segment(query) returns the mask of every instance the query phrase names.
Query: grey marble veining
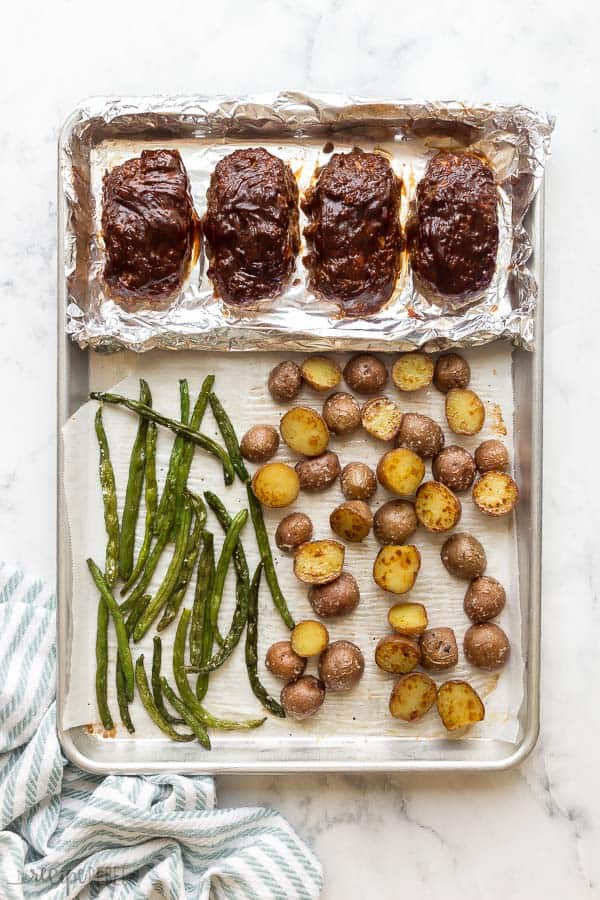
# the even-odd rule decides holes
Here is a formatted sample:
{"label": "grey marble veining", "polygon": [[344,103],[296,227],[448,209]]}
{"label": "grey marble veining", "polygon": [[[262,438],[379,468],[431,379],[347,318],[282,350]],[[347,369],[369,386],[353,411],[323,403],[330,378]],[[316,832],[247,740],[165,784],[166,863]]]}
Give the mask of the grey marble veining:
{"label": "grey marble veining", "polygon": [[599,641],[600,635],[597,448],[600,440],[598,357],[600,258],[598,242],[600,123],[598,105],[600,21],[596,3],[507,0],[503,3],[374,3],[328,0],[198,3],[106,0],[102,6],[58,0],[50,5],[24,0],[3,10],[2,87],[0,141],[0,311],[2,398],[0,457],[0,555],[53,579],[55,535],[55,147],[59,126],[78,99],[95,93],[237,92],[284,88],[339,90],[374,95],[463,97],[535,104],[559,115],[547,183],[545,438],[542,735],[535,752],[518,771],[485,776],[310,776],[222,778],[218,785],[221,804],[269,803],[279,808],[314,845],[325,865],[327,900],[353,898],[386,900],[418,891],[419,900],[476,900],[599,897],[600,893]]}

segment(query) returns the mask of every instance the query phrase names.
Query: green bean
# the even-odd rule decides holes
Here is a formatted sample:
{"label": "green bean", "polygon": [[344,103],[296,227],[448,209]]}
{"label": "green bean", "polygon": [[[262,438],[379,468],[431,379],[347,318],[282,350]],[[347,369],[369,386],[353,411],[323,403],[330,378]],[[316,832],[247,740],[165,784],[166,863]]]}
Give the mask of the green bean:
{"label": "green bean", "polygon": [[127,697],[125,681],[122,666],[118,657],[116,667],[116,687],[118,704],[122,723],[131,734],[135,733],[135,728],[129,710],[129,702]]}
{"label": "green bean", "polygon": [[107,691],[108,665],[108,636],[109,612],[105,600],[100,596],[98,605],[96,643],[95,649],[96,659],[96,675],[95,679],[96,695],[98,710],[103,727],[109,731],[115,727],[108,704]]}
{"label": "green bean", "polygon": [[115,584],[118,574],[119,547],[120,539],[116,488],[114,472],[111,460],[108,442],[102,418],[102,406],[100,406],[95,417],[95,427],[99,448],[99,474],[103,499],[105,527],[107,535],[106,556],[105,564],[106,580],[111,587]]}
{"label": "green bean", "polygon": [[[200,548],[200,541],[206,518],[206,511],[203,503],[201,508],[197,504],[198,498],[194,497],[194,525],[189,535],[181,568],[179,574],[177,583],[165,606],[163,614],[157,626],[159,632],[165,629],[176,617],[186,594]],[[204,515],[201,513],[204,508]]]}
{"label": "green bean", "polygon": [[253,493],[251,485],[247,483],[247,491],[250,513],[254,527],[259,552],[264,565],[265,576],[271,593],[274,604],[287,627],[291,630],[295,627],[295,623],[279,584],[272,556],[261,505]]}
{"label": "green bean", "polygon": [[270,712],[279,717],[285,717],[285,712],[280,703],[270,696],[260,680],[258,674],[258,601],[260,582],[263,566],[262,560],[258,566],[253,577],[249,593],[248,616],[245,653],[247,670],[250,684],[254,694],[264,707]]}
{"label": "green bean", "polygon": [[122,613],[117,602],[114,597],[107,581],[98,567],[92,559],[88,558],[87,564],[93,579],[99,591],[107,606],[114,623],[117,640],[118,652],[123,670],[127,696],[130,702],[133,698],[134,686],[134,676],[132,658],[125,624]]}
{"label": "green bean", "polygon": [[168,702],[179,712],[186,724],[192,729],[202,746],[209,751],[211,748],[211,742],[205,726],[202,721],[195,716],[183,703],[167,682],[166,677],[161,677],[160,684],[161,689]]}
{"label": "green bean", "polygon": [[133,634],[134,642],[138,642],[144,635],[169,599],[176,587],[183,562],[191,524],[191,504],[186,499],[185,504],[185,511],[171,561],[161,584],[134,629]]}
{"label": "green bean", "polygon": [[261,725],[266,719],[247,720],[242,722],[225,720],[216,717],[210,713],[203,707],[190,687],[185,669],[185,651],[188,625],[190,620],[190,613],[189,609],[184,609],[179,620],[173,648],[173,672],[179,694],[183,703],[188,710],[207,726],[225,730],[252,729]]}
{"label": "green bean", "polygon": [[[199,665],[207,661],[211,654],[213,645],[213,635],[210,619],[210,609],[209,598],[211,594],[215,573],[215,563],[213,534],[205,531],[203,541],[203,549],[199,561],[190,632],[190,657],[192,662]],[[196,695],[198,700],[203,700],[208,687],[208,674],[198,675],[196,686]]]}
{"label": "green bean", "polygon": [[[208,505],[214,513],[223,530],[226,532],[231,525],[232,519],[219,497],[208,490],[204,495]],[[233,559],[238,578],[241,579],[248,587],[250,582],[248,566],[241,540],[238,540],[233,553]]]}
{"label": "green bean", "polygon": [[[177,512],[173,528],[177,529],[180,525],[181,509],[179,502],[185,491],[194,455],[194,445],[186,443],[179,463],[175,488],[175,504]],[[201,425],[208,402],[209,394],[214,384],[214,375],[209,375],[204,380],[193,410],[192,416],[189,424],[193,430],[198,431]]]}
{"label": "green bean", "polygon": [[144,666],[144,656],[142,655],[136,660],[135,671],[136,682],[141,701],[149,715],[157,726],[162,731],[173,740],[179,742],[190,742],[196,738],[196,734],[182,734],[176,731],[170,723],[166,721],[155,705],[150,688]]}
{"label": "green bean", "polygon": [[[130,576],[133,569],[133,562],[136,526],[138,518],[144,479],[146,447],[146,436],[149,424],[147,420],[140,419],[130,458],[128,479],[121,524],[119,560],[119,576],[126,581]],[[140,379],[140,402],[152,406],[152,397],[146,380]]]}
{"label": "green bean", "polygon": [[[173,443],[166,479],[159,505],[155,528],[157,533],[165,526],[167,517],[170,523],[169,528],[171,528],[175,516],[172,504],[175,494],[175,488],[180,462],[186,443],[182,435],[177,435]],[[190,399],[187,379],[180,379],[179,383],[180,397],[180,415],[182,423],[187,426],[189,422]]]}
{"label": "green bean", "polygon": [[215,393],[211,392],[209,398],[212,411],[222,436],[234,468],[239,477],[244,482],[250,481],[250,476],[243,459],[237,437],[233,426],[229,417]]}
{"label": "green bean", "polygon": [[173,724],[184,724],[184,719],[172,716],[165,707],[161,685],[162,645],[162,640],[157,634],[153,639],[153,651],[151,677],[152,692],[155,705],[165,720]]}
{"label": "green bean", "polygon": [[236,586],[236,604],[229,632],[225,637],[221,648],[205,663],[198,668],[194,667],[193,671],[203,674],[219,668],[229,657],[239,642],[242,633],[247,621],[248,611],[248,589],[239,579]]}
{"label": "green bean", "polygon": [[131,637],[138,622],[151,600],[151,595],[146,594],[141,596],[134,606],[130,610],[125,623],[128,637]]}
{"label": "green bean", "polygon": [[136,582],[143,570],[149,555],[153,535],[157,509],[156,447],[157,439],[157,427],[155,423],[148,422],[148,429],[146,437],[145,468],[145,505],[146,509],[145,520],[145,529],[143,541],[137,561],[131,574],[120,592],[123,597]]}
{"label": "green bean", "polygon": [[123,396],[107,392],[91,392],[89,396],[92,399],[112,404],[120,405],[171,430],[176,434],[180,434],[190,441],[218,458],[223,466],[225,484],[229,485],[233,483],[235,472],[227,451],[215,441],[202,433],[195,431],[182,423],[161,414],[141,403],[127,398]]}
{"label": "green bean", "polygon": [[214,634],[218,636],[218,616],[223,594],[224,585],[231,557],[238,541],[238,537],[248,518],[248,511],[245,509],[238,512],[232,521],[225,538],[217,565],[213,587],[209,601],[211,612],[211,623]]}

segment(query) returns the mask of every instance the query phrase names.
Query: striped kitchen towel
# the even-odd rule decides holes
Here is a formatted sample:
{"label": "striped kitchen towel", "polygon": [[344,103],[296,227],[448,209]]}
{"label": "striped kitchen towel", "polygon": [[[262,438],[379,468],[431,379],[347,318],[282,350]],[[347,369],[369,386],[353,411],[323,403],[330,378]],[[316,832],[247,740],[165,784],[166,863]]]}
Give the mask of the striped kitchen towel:
{"label": "striped kitchen towel", "polygon": [[64,760],[56,734],[54,698],[55,672],[55,597],[38,581],[28,581],[22,574],[0,563],[0,900],[95,898],[118,900],[183,900],[187,898],[227,900],[311,900],[321,895],[322,873],[318,859],[280,814],[267,808],[215,809],[215,788],[213,778],[164,775],[137,777],[113,776],[102,779],[82,772]]}

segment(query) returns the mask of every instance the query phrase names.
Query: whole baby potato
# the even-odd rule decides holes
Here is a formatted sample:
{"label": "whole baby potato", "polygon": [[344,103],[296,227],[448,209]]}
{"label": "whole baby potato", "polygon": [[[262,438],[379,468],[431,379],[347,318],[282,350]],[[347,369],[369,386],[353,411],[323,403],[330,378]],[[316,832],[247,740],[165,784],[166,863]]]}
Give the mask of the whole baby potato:
{"label": "whole baby potato", "polygon": [[338,455],[331,451],[327,451],[317,456],[303,460],[296,464],[295,468],[299,478],[301,490],[315,492],[324,490],[331,486],[340,474],[340,465]]}
{"label": "whole baby potato", "polygon": [[430,417],[417,413],[405,413],[402,418],[397,437],[396,446],[406,448],[425,459],[434,457],[442,450],[445,440],[441,427]]}
{"label": "whole baby potato", "polygon": [[359,405],[352,395],[344,392],[338,392],[327,398],[323,406],[322,415],[330,431],[337,435],[345,435],[353,432],[361,425],[361,413]]}
{"label": "whole baby potato", "polygon": [[319,675],[328,690],[336,692],[347,692],[357,685],[363,675],[365,664],[363,654],[358,646],[349,641],[339,640],[330,644],[321,654],[318,667]]}
{"label": "whole baby potato", "polygon": [[271,395],[277,402],[288,402],[294,400],[300,392],[303,381],[301,369],[294,361],[286,360],[276,365],[269,375],[268,382],[268,388]]}
{"label": "whole baby potato", "polygon": [[286,684],[281,691],[280,700],[287,716],[293,719],[302,720],[315,714],[321,706],[325,698],[325,686],[322,681],[311,675],[303,675],[295,681]]}
{"label": "whole baby potato", "polygon": [[481,474],[492,471],[503,472],[508,466],[509,461],[507,449],[503,443],[496,439],[490,439],[481,443],[475,452],[475,465]]}
{"label": "whole baby potato", "polygon": [[371,498],[377,489],[377,480],[375,474],[371,468],[364,463],[360,462],[351,462],[344,467],[341,473],[341,486],[342,492],[347,500],[367,500]]}
{"label": "whole baby potato", "polygon": [[331,618],[345,614],[355,609],[360,602],[360,593],[357,581],[349,572],[343,572],[335,580],[326,584],[312,585],[308,594],[309,601],[315,613],[322,618]]}
{"label": "whole baby potato", "polygon": [[457,353],[452,352],[440,356],[436,362],[434,372],[433,381],[438,390],[445,393],[454,388],[466,388],[470,381],[470,367],[467,361]]}
{"label": "whole baby potato", "polygon": [[290,551],[294,550],[302,544],[311,540],[313,532],[313,525],[311,520],[307,515],[297,512],[284,517],[280,522],[275,533],[275,541],[278,548],[284,551]]}
{"label": "whole baby potato", "polygon": [[360,354],[352,357],[345,366],[343,374],[346,382],[351,389],[360,394],[371,394],[378,393],[386,385],[388,374],[385,365],[377,358],[369,354]]}
{"label": "whole baby potato", "polygon": [[504,588],[500,582],[489,576],[482,575],[473,579],[470,584],[464,597],[464,610],[467,616],[475,623],[479,624],[495,617],[503,610],[506,602],[506,594]]}
{"label": "whole baby potato", "polygon": [[468,662],[477,667],[486,670],[494,670],[504,666],[510,656],[510,641],[501,627],[491,622],[484,623],[472,625],[467,631],[464,638],[464,652]]}
{"label": "whole baby potato", "polygon": [[393,499],[383,504],[375,513],[373,523],[374,534],[381,544],[403,544],[414,532],[418,526],[418,522],[415,511],[414,503],[407,500]]}
{"label": "whole baby potato", "polygon": [[444,543],[441,549],[441,558],[445,567],[450,574],[460,578],[473,579],[483,574],[487,563],[485,551],[480,542],[473,535],[463,532],[452,534]]}
{"label": "whole baby potato", "polygon": [[442,449],[434,459],[432,463],[432,473],[435,480],[443,484],[455,492],[465,491],[471,487],[476,473],[475,461],[468,451],[458,445],[452,445]]}
{"label": "whole baby potato", "polygon": [[456,665],[458,661],[458,647],[453,629],[446,627],[439,627],[424,631],[420,639],[420,648],[423,667],[435,670],[447,669]]}
{"label": "whole baby potato", "polygon": [[273,426],[261,424],[251,427],[243,436],[240,443],[240,449],[243,457],[248,461],[258,463],[265,462],[271,458],[276,452],[279,446],[280,441],[278,432]]}
{"label": "whole baby potato", "polygon": [[278,678],[287,682],[295,680],[303,674],[307,664],[307,660],[295,653],[289,640],[281,640],[271,645],[267,651],[265,660],[265,664],[268,670]]}

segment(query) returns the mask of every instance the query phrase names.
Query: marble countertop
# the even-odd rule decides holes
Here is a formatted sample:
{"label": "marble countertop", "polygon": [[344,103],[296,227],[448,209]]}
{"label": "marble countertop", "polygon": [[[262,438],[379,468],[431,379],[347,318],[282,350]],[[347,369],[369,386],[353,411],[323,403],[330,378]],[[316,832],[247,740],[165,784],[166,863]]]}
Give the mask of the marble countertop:
{"label": "marble countertop", "polygon": [[368,95],[449,97],[520,102],[550,110],[559,116],[547,182],[544,540],[542,730],[536,750],[518,770],[484,775],[226,777],[218,780],[221,805],[265,803],[278,807],[313,845],[325,865],[325,899],[392,898],[416,890],[420,900],[478,900],[600,897],[599,663],[600,617],[598,565],[600,561],[595,441],[600,439],[600,380],[594,377],[600,326],[598,237],[600,126],[597,99],[600,24],[596,4],[580,0],[561,5],[542,0],[506,0],[501,4],[444,3],[407,5],[326,0],[244,2],[232,0],[209,4],[104,1],[100,16],[88,4],[59,0],[49,5],[23,0],[4,9],[0,73],[2,85],[0,263],[2,438],[0,445],[0,555],[52,580],[55,548],[56,143],[59,127],[77,101],[92,94],[205,93],[236,93],[276,89],[340,90]]}

